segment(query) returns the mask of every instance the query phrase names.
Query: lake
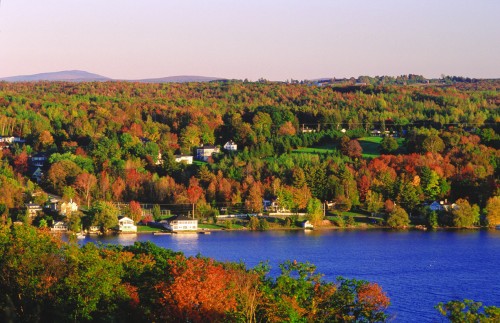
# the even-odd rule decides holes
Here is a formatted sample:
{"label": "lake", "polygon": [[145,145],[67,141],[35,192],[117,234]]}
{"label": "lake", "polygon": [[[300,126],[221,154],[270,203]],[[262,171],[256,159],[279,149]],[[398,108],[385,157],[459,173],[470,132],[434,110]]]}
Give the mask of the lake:
{"label": "lake", "polygon": [[316,265],[318,272],[324,274],[324,279],[332,281],[338,276],[365,280],[379,283],[387,293],[391,300],[390,314],[394,322],[423,322],[440,321],[441,317],[434,308],[437,303],[455,299],[473,299],[488,305],[500,306],[500,231],[438,231],[434,232],[373,230],[357,231],[328,230],[330,231],[279,231],[257,232],[236,231],[228,232],[214,232],[210,235],[186,234],[155,236],[151,234],[125,235],[101,237],[86,237],[82,243],[99,241],[105,243],[128,245],[138,241],[150,241],[159,246],[183,252],[188,256],[200,254],[222,261],[242,261],[250,268],[262,261],[269,260],[273,276],[279,272],[278,264],[286,260],[308,261]]}

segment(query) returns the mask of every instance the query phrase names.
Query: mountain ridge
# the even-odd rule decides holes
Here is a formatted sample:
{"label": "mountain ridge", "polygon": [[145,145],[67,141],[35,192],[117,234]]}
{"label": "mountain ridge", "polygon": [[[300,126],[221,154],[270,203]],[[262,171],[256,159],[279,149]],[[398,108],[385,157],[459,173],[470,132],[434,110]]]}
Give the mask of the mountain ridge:
{"label": "mountain ridge", "polygon": [[63,71],[51,72],[4,77],[0,77],[0,81],[11,82],[27,82],[50,81],[88,82],[120,81],[129,82],[152,83],[175,83],[198,82],[205,82],[226,80],[225,78],[189,75],[170,76],[157,78],[133,79],[114,79],[101,75],[80,70],[67,70]]}

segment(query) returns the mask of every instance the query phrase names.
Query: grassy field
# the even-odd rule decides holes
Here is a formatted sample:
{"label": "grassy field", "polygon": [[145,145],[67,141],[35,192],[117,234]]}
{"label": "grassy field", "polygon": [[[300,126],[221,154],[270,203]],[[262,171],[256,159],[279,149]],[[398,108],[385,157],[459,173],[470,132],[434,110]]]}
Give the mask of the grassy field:
{"label": "grassy field", "polygon": [[293,151],[293,153],[304,154],[326,154],[332,152],[336,147],[336,145],[323,145],[325,146],[311,147],[305,147],[299,148]]}
{"label": "grassy field", "polygon": [[[380,156],[380,145],[384,137],[363,137],[358,139],[359,142],[363,150],[362,157],[365,158],[375,158]],[[338,147],[332,144],[333,145],[328,145],[308,147],[302,147],[297,149],[293,151],[293,153],[300,154],[318,154],[316,155],[332,153],[331,152]],[[396,138],[397,141],[400,147],[403,146],[404,138]]]}
{"label": "grassy field", "polygon": [[[380,143],[382,142],[383,138],[384,137],[363,137],[358,139],[359,142],[363,150],[363,155],[362,153],[363,158],[375,158],[380,156]],[[404,138],[396,138],[396,142],[397,141],[400,148],[400,150],[403,144],[404,140]]]}
{"label": "grassy field", "polygon": [[[197,226],[201,229],[211,229],[216,230],[227,229],[227,228],[223,223],[219,224],[211,224],[205,223],[201,223]],[[231,225],[231,229],[240,229],[244,228],[244,226],[239,224],[234,223]]]}
{"label": "grassy field", "polygon": [[155,232],[162,231],[158,228],[155,228],[147,226],[141,225],[139,226],[137,226],[137,232]]}
{"label": "grassy field", "polygon": [[380,144],[383,138],[381,137],[362,137],[364,138],[359,138],[358,140],[363,150],[362,154],[363,158],[375,158],[381,155],[379,150]]}

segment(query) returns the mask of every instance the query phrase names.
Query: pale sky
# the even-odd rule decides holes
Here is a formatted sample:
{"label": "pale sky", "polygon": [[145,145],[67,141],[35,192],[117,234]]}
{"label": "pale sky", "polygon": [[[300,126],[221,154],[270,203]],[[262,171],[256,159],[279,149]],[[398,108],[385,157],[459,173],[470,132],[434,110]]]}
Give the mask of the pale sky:
{"label": "pale sky", "polygon": [[420,74],[430,78],[443,74],[481,78],[500,78],[500,0],[205,0],[0,0],[0,77],[75,69],[84,70],[113,78],[133,79],[182,75],[196,75],[255,80],[262,77],[270,80],[309,79],[324,77],[347,77],[363,75],[383,75]]}

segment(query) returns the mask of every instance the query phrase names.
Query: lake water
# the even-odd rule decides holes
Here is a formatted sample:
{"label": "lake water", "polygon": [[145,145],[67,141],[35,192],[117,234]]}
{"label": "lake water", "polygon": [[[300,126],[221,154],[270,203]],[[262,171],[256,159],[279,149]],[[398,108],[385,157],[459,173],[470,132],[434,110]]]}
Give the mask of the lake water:
{"label": "lake water", "polygon": [[138,241],[150,241],[159,246],[183,252],[188,256],[200,254],[222,261],[242,261],[250,268],[262,261],[268,260],[273,269],[271,273],[275,274],[279,272],[278,264],[286,260],[308,261],[316,265],[318,272],[324,274],[324,279],[332,281],[338,276],[365,280],[379,283],[387,293],[391,300],[390,314],[394,322],[428,322],[441,321],[441,317],[434,308],[437,303],[455,299],[473,299],[488,305],[500,306],[500,231],[442,231],[434,232],[412,231],[403,232],[379,230],[353,231],[343,231],[334,230],[305,232],[301,231],[235,232],[214,232],[210,235],[188,234],[155,236],[151,234],[127,235],[100,237],[87,237],[81,243],[97,241],[105,243],[128,245]]}

